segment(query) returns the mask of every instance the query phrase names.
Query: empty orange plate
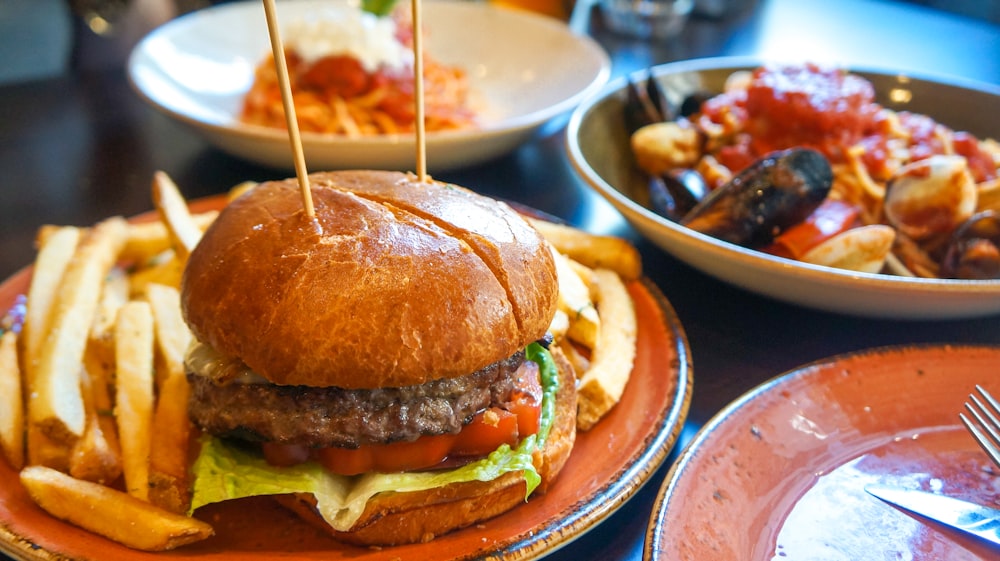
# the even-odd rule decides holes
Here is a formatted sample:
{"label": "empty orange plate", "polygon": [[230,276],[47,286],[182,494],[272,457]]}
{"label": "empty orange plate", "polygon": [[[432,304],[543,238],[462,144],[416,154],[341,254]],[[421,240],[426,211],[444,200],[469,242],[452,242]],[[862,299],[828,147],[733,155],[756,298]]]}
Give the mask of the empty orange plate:
{"label": "empty orange plate", "polygon": [[1000,392],[1000,346],[923,345],[882,348],[834,357],[801,367],[761,385],[726,408],[705,425],[672,468],[660,490],[648,531],[644,554],[647,560],[755,560],[806,559],[885,560],[998,559],[998,550],[898,510],[865,493],[866,484],[883,483],[939,492],[994,506],[1000,504],[999,473],[959,422],[958,414],[977,383],[995,394]]}
{"label": "empty orange plate", "polygon": [[[676,442],[689,408],[691,385],[690,352],[686,337],[672,307],[651,282],[643,280],[628,285],[637,307],[638,345],[634,371],[620,403],[593,430],[579,435],[570,459],[554,485],[543,495],[535,495],[526,503],[495,519],[438,538],[429,543],[377,550],[343,545],[321,534],[268,499],[251,499],[201,508],[197,515],[213,524],[217,534],[214,538],[161,555],[134,551],[53,518],[34,505],[19,482],[17,473],[0,459],[0,551],[18,559],[105,559],[126,560],[166,558],[207,560],[282,559],[288,560],[347,559],[354,561],[397,558],[409,561],[469,559],[535,559],[573,540],[612,514],[646,482],[663,462]],[[24,270],[0,286],[0,308],[7,309],[28,287],[31,270]],[[220,197],[196,202],[193,206],[197,211],[221,207],[225,200]]]}

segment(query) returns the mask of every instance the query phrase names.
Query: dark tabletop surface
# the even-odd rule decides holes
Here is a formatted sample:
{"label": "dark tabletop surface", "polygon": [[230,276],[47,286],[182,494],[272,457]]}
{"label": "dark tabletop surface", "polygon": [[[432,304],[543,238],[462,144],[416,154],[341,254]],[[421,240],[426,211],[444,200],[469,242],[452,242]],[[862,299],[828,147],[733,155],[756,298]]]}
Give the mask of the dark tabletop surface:
{"label": "dark tabletop surface", "polygon": [[[656,494],[676,454],[714,414],[745,392],[788,369],[831,355],[885,345],[932,342],[1000,343],[1000,318],[953,321],[894,321],[865,319],[809,310],[759,297],[701,274],[644,241],[575,175],[564,153],[564,118],[512,153],[477,167],[434,175],[438,179],[459,183],[480,192],[521,202],[592,230],[623,235],[634,241],[643,253],[646,275],[660,287],[678,313],[689,341],[694,367],[694,392],[685,429],[670,458],[629,502],[595,529],[551,555],[551,559],[641,559],[647,525]],[[267,180],[291,175],[291,171],[267,169],[233,158],[210,146],[197,134],[147,106],[132,92],[121,68],[71,72],[50,79],[0,86],[0,278],[8,276],[34,259],[32,240],[38,227],[45,223],[87,225],[112,214],[131,215],[152,209],[148,187],[154,170],[166,170],[189,198],[219,193],[244,180]],[[903,2],[848,0],[761,0],[717,18],[693,18],[678,38],[652,43],[608,34],[596,14],[581,26],[599,40],[613,58],[613,76],[663,62],[712,56],[751,55],[784,59],[795,57],[837,63],[894,68],[1000,84],[1000,27],[988,21]]]}

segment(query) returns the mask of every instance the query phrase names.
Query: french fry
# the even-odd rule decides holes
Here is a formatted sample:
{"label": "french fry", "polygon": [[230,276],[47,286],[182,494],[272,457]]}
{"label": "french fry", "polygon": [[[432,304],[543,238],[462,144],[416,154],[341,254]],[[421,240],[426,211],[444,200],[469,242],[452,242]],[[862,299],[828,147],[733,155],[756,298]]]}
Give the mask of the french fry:
{"label": "french fry", "polygon": [[241,196],[258,185],[258,182],[252,181],[245,181],[236,185],[229,190],[227,194],[227,200],[230,202]]}
{"label": "french fry", "polygon": [[183,318],[181,311],[180,294],[176,287],[153,283],[148,286],[145,294],[155,320],[155,327],[157,347],[164,359],[166,373],[172,375],[185,375],[184,356],[192,340],[192,336]]}
{"label": "french fry", "polygon": [[589,430],[619,401],[630,376],[635,356],[637,329],[637,322],[633,302],[621,278],[613,271],[605,269],[594,269],[597,291],[597,304],[602,320],[602,327],[599,339],[592,353],[590,369],[583,374],[578,384],[578,405],[577,428],[583,431]]}
{"label": "french fry", "polygon": [[100,414],[107,417],[113,417],[113,404],[110,391],[115,375],[114,333],[108,346],[110,350],[110,355],[107,354],[109,350],[91,340],[85,353],[84,366],[94,390],[92,393],[95,407]]}
{"label": "french fry", "polygon": [[70,444],[54,440],[44,433],[41,426],[26,422],[26,444],[28,460],[28,464],[45,466],[65,472],[69,472],[69,465],[72,452]]}
{"label": "french fry", "polygon": [[133,298],[140,298],[144,297],[147,287],[152,284],[160,284],[179,288],[184,270],[184,262],[171,253],[161,261],[148,267],[142,268],[130,275],[130,292]]}
{"label": "french fry", "polygon": [[0,338],[0,395],[4,396],[7,401],[4,407],[0,407],[0,446],[9,464],[19,471],[25,464],[24,426],[24,406],[21,370],[19,366],[17,347],[17,335],[12,331],[6,331]]}
{"label": "french fry", "polygon": [[121,308],[115,328],[116,374],[115,411],[122,452],[124,480],[128,494],[143,500],[148,500],[150,447],[154,392],[153,371],[153,356],[154,334],[152,313],[148,302],[133,300]]}
{"label": "french fry", "polygon": [[[150,222],[135,223],[129,224],[129,235],[121,255],[121,260],[141,264],[172,248],[173,241],[164,222],[159,220]],[[218,211],[212,210],[204,212],[191,214],[191,218],[200,231],[204,231],[218,217]]]}
{"label": "french fry", "polygon": [[[80,228],[70,226],[60,227],[53,226],[45,236],[45,226],[40,230],[37,242],[40,248],[34,266],[28,294],[28,303],[24,324],[20,336],[23,380],[26,396],[34,393],[35,384],[34,380],[43,341],[50,330],[49,325],[52,319],[52,312],[58,288],[68,265],[74,254],[83,232]],[[68,469],[70,449],[67,444],[58,442],[45,435],[37,424],[28,423],[26,433],[28,463],[38,465],[44,465],[63,470]],[[28,414],[30,418],[30,402]]]}
{"label": "french fry", "polygon": [[554,340],[558,341],[564,338],[569,327],[569,317],[564,311],[557,309],[550,324],[548,331],[553,336]]}
{"label": "french fry", "polygon": [[566,336],[592,350],[596,344],[600,328],[600,318],[591,296],[590,279],[591,274],[589,269],[586,270],[587,281],[577,271],[584,266],[578,264],[574,266],[570,259],[557,251],[553,251],[555,258],[559,287],[558,308],[568,315],[569,321]]}
{"label": "french fry", "polygon": [[576,345],[569,340],[565,338],[561,340],[556,340],[556,344],[562,349],[563,353],[572,366],[578,377],[582,377],[585,372],[590,369],[590,358],[583,353]]}
{"label": "french fry", "polygon": [[35,262],[28,294],[28,304],[21,335],[25,367],[30,391],[31,372],[35,369],[45,335],[48,331],[55,298],[60,282],[81,238],[81,229],[75,227],[67,226],[55,228],[51,234],[39,242],[40,248]]}
{"label": "french fry", "polygon": [[42,466],[31,466],[21,471],[20,480],[36,504],[55,517],[134,549],[149,551],[165,551],[210,537],[214,532],[209,524],[193,518],[168,512],[153,505],[106,486],[81,480]]}
{"label": "french fry", "polygon": [[192,431],[188,417],[188,399],[191,391],[185,376],[169,376],[163,384],[157,402],[153,420],[153,431],[158,437],[151,443],[149,477],[149,501],[169,511],[180,513],[186,512],[190,506],[189,454]]}
{"label": "french fry", "polygon": [[154,203],[173,243],[173,247],[180,259],[184,261],[197,244],[201,237],[202,230],[193,219],[186,202],[177,187],[167,174],[158,170],[154,175],[152,186],[152,194]]}
{"label": "french fry", "polygon": [[[161,220],[130,223],[127,239],[120,255],[121,261],[141,264],[172,248],[172,242],[166,226]],[[202,212],[192,213],[192,219],[202,232],[208,228],[218,215],[217,209]],[[36,241],[39,246],[46,244],[51,236],[61,229],[70,227],[47,224],[39,228]]]}
{"label": "french fry", "polygon": [[591,268],[604,268],[614,270],[626,281],[638,279],[641,275],[641,258],[637,250],[626,240],[617,237],[591,234],[570,226],[528,217],[527,219],[539,232],[548,241],[561,253]]}
{"label": "french fry", "polygon": [[[192,337],[180,313],[179,283],[186,257],[218,212],[191,214],[183,197],[164,173],[154,177],[154,196],[162,221],[132,225],[117,216],[89,228],[45,226],[38,233],[39,253],[28,295],[29,303],[22,332],[0,335],[0,395],[8,395],[10,405],[0,406],[0,448],[13,467],[21,470],[22,482],[35,502],[51,514],[130,547],[152,551],[166,550],[208,537],[214,532],[209,525],[185,515],[190,503],[188,473],[192,427],[187,415],[188,385],[182,359]],[[124,474],[124,493],[110,486]],[[117,262],[130,267],[127,273]]]}
{"label": "french fry", "polygon": [[83,434],[86,423],[83,400],[80,388],[80,374],[89,334],[100,296],[103,280],[113,266],[124,242],[128,227],[124,219],[116,217],[104,221],[95,226],[80,243],[64,274],[55,298],[48,333],[40,349],[36,370],[31,374],[33,382],[29,401],[29,418],[31,423],[41,428],[45,435],[58,442],[70,445]]}
{"label": "french fry", "polygon": [[114,266],[104,280],[103,288],[91,330],[91,337],[97,339],[104,339],[113,337],[113,331],[119,308],[129,299],[129,280],[124,269]]}
{"label": "french fry", "polygon": [[188,415],[188,401],[190,390],[183,361],[185,351],[193,338],[181,314],[179,293],[175,288],[151,283],[146,294],[154,315],[157,347],[162,358],[164,376],[159,385],[159,391],[153,419],[153,433],[158,436],[152,443],[150,459],[150,501],[170,511],[181,513],[187,511],[190,501],[188,474],[189,461],[188,454],[192,431]]}
{"label": "french fry", "polygon": [[84,434],[73,446],[69,462],[69,474],[76,478],[103,484],[111,484],[121,475],[122,469],[121,451],[113,418],[105,412],[110,412],[106,387],[102,387],[103,379],[94,380],[86,368],[81,373],[81,389],[83,393],[87,422]]}
{"label": "french fry", "polygon": [[112,364],[114,359],[114,327],[118,311],[129,299],[130,282],[123,269],[119,267],[113,267],[104,280],[103,287],[91,328],[89,338],[87,352],[96,356],[94,358],[108,365]]}

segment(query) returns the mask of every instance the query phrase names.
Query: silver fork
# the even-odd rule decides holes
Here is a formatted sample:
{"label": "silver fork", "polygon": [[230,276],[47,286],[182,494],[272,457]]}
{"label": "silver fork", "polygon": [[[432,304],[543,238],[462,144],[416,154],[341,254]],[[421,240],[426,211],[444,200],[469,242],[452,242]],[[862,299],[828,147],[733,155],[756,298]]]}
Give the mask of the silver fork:
{"label": "silver fork", "polygon": [[1000,403],[980,386],[976,384],[976,390],[980,395],[970,394],[970,402],[965,402],[965,407],[974,419],[970,419],[963,413],[958,414],[963,423],[977,442],[995,463],[1000,467]]}

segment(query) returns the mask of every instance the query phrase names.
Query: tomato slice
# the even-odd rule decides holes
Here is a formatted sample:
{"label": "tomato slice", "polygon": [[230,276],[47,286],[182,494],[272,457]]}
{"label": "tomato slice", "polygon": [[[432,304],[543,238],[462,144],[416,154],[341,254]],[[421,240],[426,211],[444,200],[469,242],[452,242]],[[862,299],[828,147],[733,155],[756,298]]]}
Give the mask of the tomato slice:
{"label": "tomato slice", "polygon": [[521,377],[518,381],[518,389],[511,402],[506,405],[506,409],[517,416],[517,430],[520,435],[526,436],[536,434],[540,429],[541,406],[543,391],[541,384],[539,369],[536,363],[528,361],[519,371]]}
{"label": "tomato slice", "polygon": [[540,382],[538,364],[526,360],[517,372],[518,380],[510,402],[501,407],[492,407],[480,412],[457,434],[433,435],[423,436],[414,441],[362,446],[356,449],[336,448],[308,449],[302,446],[265,443],[262,447],[266,460],[273,465],[290,466],[314,458],[330,472],[342,475],[354,475],[370,472],[389,473],[431,468],[437,466],[449,458],[486,456],[505,443],[513,447],[522,438],[539,431],[543,389]]}
{"label": "tomato slice", "polygon": [[357,449],[335,448],[326,448],[315,450],[313,455],[328,471],[343,475],[355,475],[371,471],[374,464],[374,460],[371,447],[362,447]]}
{"label": "tomato slice", "polygon": [[450,453],[461,456],[476,456],[487,455],[503,444],[516,445],[519,435],[518,416],[510,411],[493,407],[476,415],[472,422],[465,426],[457,436]]}
{"label": "tomato slice", "polygon": [[262,451],[265,458],[269,464],[277,466],[286,467],[298,464],[306,461],[310,458],[311,452],[306,446],[296,445],[286,445],[266,442],[262,444]]}
{"label": "tomato slice", "polygon": [[447,457],[455,439],[455,435],[422,436],[414,442],[400,442],[388,444],[363,446],[356,449],[332,448],[314,449],[313,454],[328,471],[343,475],[355,475],[368,472],[389,472],[408,471],[433,467]]}

